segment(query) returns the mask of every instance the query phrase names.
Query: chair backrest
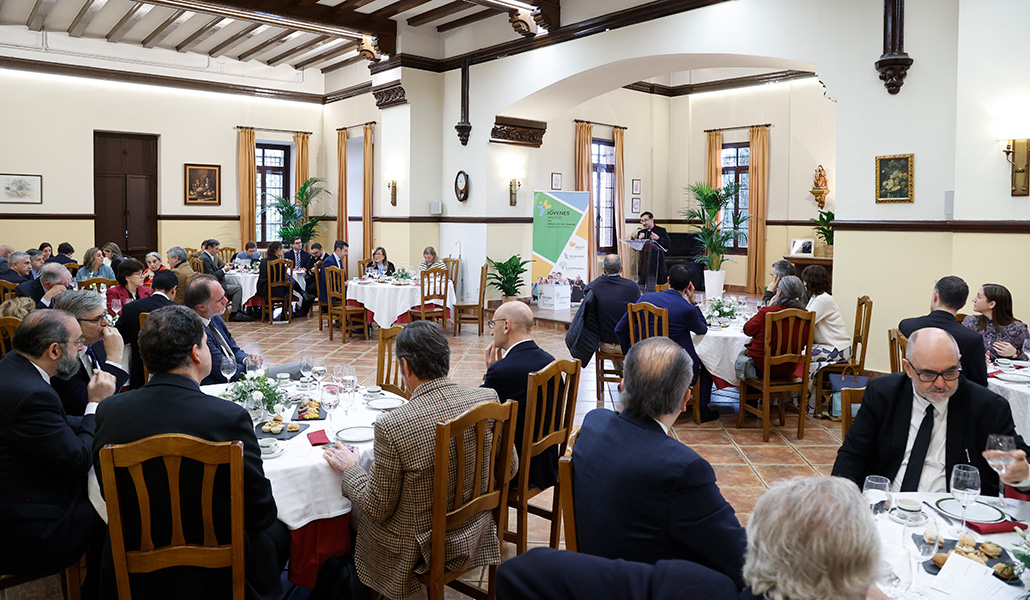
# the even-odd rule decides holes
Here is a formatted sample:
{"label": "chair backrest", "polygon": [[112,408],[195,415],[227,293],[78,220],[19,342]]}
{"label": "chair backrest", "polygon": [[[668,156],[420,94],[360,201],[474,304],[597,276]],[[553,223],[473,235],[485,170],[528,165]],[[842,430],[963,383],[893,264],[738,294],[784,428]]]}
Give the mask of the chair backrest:
{"label": "chair backrest", "polygon": [[427,304],[434,300],[442,300],[441,305],[446,303],[448,287],[448,274],[446,269],[428,269],[421,272],[421,305],[423,312]]}
{"label": "chair backrest", "polygon": [[189,258],[193,257],[199,253],[199,249],[195,248],[184,247],[184,251],[186,252],[188,258]]}
{"label": "chair backrest", "polygon": [[321,284],[319,276],[319,271],[320,273],[324,260],[317,260],[312,266],[311,271],[310,269],[311,276],[314,280],[315,284],[315,301],[318,302],[321,297]]}
{"label": "chair backrest", "polygon": [[447,276],[450,281],[454,286],[457,292],[457,279],[459,271],[460,261],[459,259],[449,258],[445,258],[441,260],[445,265]]}
{"label": "chair backrest", "polygon": [[268,289],[269,297],[275,296],[274,290],[278,288],[286,288],[285,296],[288,297],[292,294],[293,272],[293,261],[286,259],[275,259],[268,262]]}
{"label": "chair backrest", "polygon": [[855,365],[860,373],[864,370],[868,341],[868,337],[871,323],[871,315],[873,303],[868,296],[863,296],[858,298],[857,302],[855,324],[852,346],[852,355],[851,364]]}
{"label": "chair backrest", "polygon": [[902,360],[905,356],[907,348],[908,338],[902,334],[900,330],[895,328],[888,331],[890,360],[891,373],[897,373],[903,370]]}
{"label": "chair backrest", "polygon": [[657,292],[665,291],[670,288],[670,283],[665,283],[667,284],[657,284],[655,288],[656,293]]}
{"label": "chair backrest", "polygon": [[524,412],[523,440],[515,440],[519,447],[518,455],[527,467],[519,469],[519,489],[528,490],[530,469],[528,465],[531,458],[539,455],[551,447],[558,446],[560,455],[564,454],[572,429],[581,371],[580,360],[555,360],[543,369],[528,374],[527,400]]}
{"label": "chair backrest", "polygon": [[346,276],[344,270],[338,267],[330,266],[325,269],[325,278],[327,305],[331,307],[337,302],[341,307],[346,305],[345,287],[346,285]]}
{"label": "chair backrest", "polygon": [[202,274],[204,273],[204,267],[203,262],[200,258],[196,257],[191,257],[187,259],[190,267],[195,273]]}
{"label": "chair backrest", "polygon": [[481,267],[481,273],[479,291],[479,308],[485,308],[485,299],[487,288],[488,262]]}
{"label": "chair backrest", "polygon": [[232,263],[236,256],[238,252],[236,248],[230,247],[219,247],[218,255],[224,262],[228,263]]}
{"label": "chair backrest", "polygon": [[0,303],[4,302],[10,298],[16,297],[14,291],[18,285],[11,282],[0,280]]}
{"label": "chair backrest", "polygon": [[[129,573],[144,573],[174,566],[213,568],[232,567],[233,600],[243,600],[245,579],[244,564],[243,441],[233,441],[216,443],[181,434],[162,434],[121,445],[106,444],[99,452],[102,478],[108,510],[110,538],[119,599],[131,598]],[[167,487],[171,500],[171,537],[169,545],[158,547],[154,545],[149,491],[143,463],[155,459],[162,459],[167,475]],[[180,469],[184,458],[203,464],[203,485],[200,500],[203,524],[203,543],[185,540],[180,494]],[[213,516],[215,503],[214,493],[216,472],[221,464],[229,467],[229,496],[217,499],[220,505],[229,504],[231,544],[218,544]],[[141,529],[139,549],[127,549],[122,501],[133,498],[137,499]],[[128,470],[135,490],[120,494],[116,469]],[[159,490],[165,487],[152,479],[151,483]]]}
{"label": "chair backrest", "polygon": [[769,379],[772,366],[786,363],[803,364],[804,368],[803,379],[807,384],[811,359],[814,330],[814,321],[815,313],[801,309],[785,309],[779,311],[766,313],[766,321],[764,343],[765,354],[763,372],[763,378]]}
{"label": "chair backrest", "polygon": [[962,324],[964,320],[968,315],[967,315],[963,313],[956,313],[956,319],[957,323]]}
{"label": "chair backrest", "polygon": [[[149,315],[149,312],[142,312],[139,316],[139,326],[141,332]],[[143,363],[143,381],[145,385],[150,379],[150,375],[145,363]],[[138,345],[139,341],[137,337],[137,354],[138,352]],[[140,355],[140,360],[142,361],[141,353]]]}
{"label": "chair backrest", "polygon": [[666,308],[659,308],[652,304],[645,302],[628,304],[628,316],[630,339],[631,345],[648,338],[658,336],[668,337],[669,333],[668,312]]}
{"label": "chair backrest", "polygon": [[118,285],[118,281],[105,278],[96,277],[77,282],[77,289],[81,290],[88,289],[101,294],[101,286],[105,286],[108,288],[113,287]]}
{"label": "chair backrest", "polygon": [[[449,421],[436,425],[429,575],[429,582],[439,581],[444,577],[446,533],[459,527],[477,515],[489,511],[497,524],[498,538],[496,543],[500,549],[506,528],[508,512],[507,502],[513,446],[516,404],[510,400],[504,403],[484,402]],[[453,481],[450,476],[453,467],[455,475]]]}
{"label": "chair backrest", "polygon": [[399,363],[395,356],[394,339],[404,327],[398,325],[384,329],[380,328],[379,335],[376,378],[376,384],[386,391],[391,392],[408,399],[411,395],[404,389],[404,385],[399,372]]}
{"label": "chair backrest", "polygon": [[578,540],[576,530],[574,503],[574,492],[573,483],[574,479],[573,456],[573,445],[579,428],[575,428],[564,453],[559,459],[558,472],[560,502],[564,532],[565,548],[570,551],[578,552]]}
{"label": "chair backrest", "polygon": [[357,263],[359,277],[364,277],[367,269],[369,265],[373,263],[373,258],[359,259]]}
{"label": "chair backrest", "polygon": [[73,276],[82,266],[81,264],[73,262],[65,263],[65,266]]}
{"label": "chair backrest", "polygon": [[13,338],[15,331],[22,321],[15,317],[0,317],[0,354],[5,354],[13,349]]}
{"label": "chair backrest", "polygon": [[853,421],[852,410],[852,406],[861,403],[865,390],[864,386],[863,388],[844,388],[841,392],[841,416],[842,442],[846,435]]}

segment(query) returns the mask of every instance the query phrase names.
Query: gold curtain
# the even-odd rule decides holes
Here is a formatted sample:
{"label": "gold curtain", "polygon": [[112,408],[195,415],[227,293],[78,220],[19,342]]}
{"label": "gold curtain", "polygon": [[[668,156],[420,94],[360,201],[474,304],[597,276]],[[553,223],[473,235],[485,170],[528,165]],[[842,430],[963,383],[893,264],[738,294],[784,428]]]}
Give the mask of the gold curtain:
{"label": "gold curtain", "polygon": [[[308,179],[309,167],[309,142],[310,134],[299,132],[294,134],[295,152],[295,177],[294,194],[299,191],[301,184]],[[304,215],[307,216],[307,210]]]}
{"label": "gold curtain", "polygon": [[592,165],[591,158],[592,124],[588,123],[576,122],[575,156],[575,167],[576,191],[591,191],[591,198],[588,204],[587,222],[587,239],[588,279],[592,281],[595,277],[597,248],[596,233],[596,218],[592,190]]}
{"label": "gold curtain", "polygon": [[347,235],[348,231],[347,196],[347,150],[348,130],[345,128],[337,131],[338,171],[337,214],[337,240],[348,241]]}
{"label": "gold curtain", "polygon": [[707,133],[707,184],[714,188],[722,188],[722,168],[721,161],[722,135],[721,131],[711,131]]}
{"label": "gold curtain", "polygon": [[238,132],[237,164],[238,168],[238,182],[237,189],[241,239],[240,248],[243,248],[247,241],[256,239],[256,215],[257,203],[256,180],[256,151],[255,130],[247,128],[240,128]]}
{"label": "gold curtain", "polygon": [[766,217],[768,198],[768,168],[769,134],[767,127],[751,127],[750,132],[749,202],[750,218],[748,224],[748,254],[747,277],[747,293],[757,293],[764,280],[766,245]]}
{"label": "gold curtain", "polygon": [[613,127],[613,134],[615,154],[614,208],[615,228],[614,228],[616,252],[625,265],[627,258],[623,246],[619,241],[625,237],[625,188],[624,139],[625,129],[618,127]]}
{"label": "gold curtain", "polygon": [[363,258],[371,258],[373,245],[373,227],[372,218],[373,214],[374,156],[373,124],[366,124],[363,128],[363,207],[362,215],[363,231]]}

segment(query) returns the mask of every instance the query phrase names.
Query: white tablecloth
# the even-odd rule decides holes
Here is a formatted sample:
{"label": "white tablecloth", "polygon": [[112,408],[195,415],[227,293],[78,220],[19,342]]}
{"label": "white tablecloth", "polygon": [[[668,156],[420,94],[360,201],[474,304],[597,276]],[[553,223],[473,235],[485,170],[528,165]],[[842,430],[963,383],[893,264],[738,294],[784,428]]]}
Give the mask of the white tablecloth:
{"label": "white tablecloth", "polygon": [[[256,285],[257,287],[258,274],[252,273],[243,273],[233,271],[226,273],[226,282],[240,285],[242,289],[242,301],[245,305],[257,292]],[[306,289],[306,277],[304,273],[294,272],[294,279],[302,289]]]}
{"label": "white tablecloth", "polygon": [[692,337],[696,353],[704,366],[710,374],[735,386],[739,385],[740,381],[736,376],[734,368],[735,359],[743,350],[745,345],[751,338],[742,332],[742,325],[732,325],[726,328],[722,328],[716,325],[709,327],[707,334]]}
{"label": "white tablecloth", "polygon": [[[995,378],[988,378],[988,388],[1006,399],[1010,405],[1017,433],[1026,440],[1030,439],[1030,386],[1024,383],[1014,383],[1001,381]],[[1022,370],[1023,374],[1028,371]]]}
{"label": "white tablecloth", "polygon": [[[347,285],[347,299],[357,301],[374,314],[374,321],[382,328],[388,328],[396,322],[399,316],[421,303],[421,285],[410,285],[400,286],[387,283],[378,283],[360,284],[350,281]],[[446,305],[452,309],[456,301],[453,283],[448,281],[448,287]]]}

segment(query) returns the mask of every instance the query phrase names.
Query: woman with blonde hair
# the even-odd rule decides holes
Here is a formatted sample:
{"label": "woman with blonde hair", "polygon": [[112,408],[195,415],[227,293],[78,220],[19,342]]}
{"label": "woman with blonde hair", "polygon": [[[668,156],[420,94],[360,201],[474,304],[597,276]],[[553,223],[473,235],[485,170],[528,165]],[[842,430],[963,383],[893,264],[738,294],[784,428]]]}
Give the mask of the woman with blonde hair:
{"label": "woman with blonde hair", "polygon": [[92,247],[83,255],[82,266],[76,272],[75,281],[80,282],[88,279],[97,278],[102,278],[112,280],[116,279],[115,271],[104,263],[104,254],[101,248],[96,247]]}
{"label": "woman with blonde hair", "polygon": [[446,269],[446,265],[439,259],[435,248],[431,246],[427,246],[423,252],[424,261],[419,264],[419,272],[431,269]]}

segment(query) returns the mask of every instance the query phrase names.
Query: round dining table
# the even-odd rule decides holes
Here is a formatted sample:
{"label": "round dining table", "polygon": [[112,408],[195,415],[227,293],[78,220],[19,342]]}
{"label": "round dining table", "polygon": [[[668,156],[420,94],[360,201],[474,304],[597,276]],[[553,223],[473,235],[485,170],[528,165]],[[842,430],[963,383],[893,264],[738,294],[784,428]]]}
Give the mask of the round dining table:
{"label": "round dining table", "polygon": [[[382,328],[389,328],[411,309],[421,304],[421,284],[410,284],[398,285],[393,282],[351,280],[346,284],[346,300],[360,303],[371,315],[371,320]],[[452,282],[448,281],[446,307],[452,310],[456,300],[455,290]]]}
{"label": "round dining table", "polygon": [[1010,406],[1017,433],[1025,439],[1030,439],[1030,369],[1025,368],[1019,369],[1006,368],[1002,370],[992,365],[989,369],[988,389],[998,394],[1007,400]]}
{"label": "round dining table", "polygon": [[[256,273],[232,270],[226,273],[225,279],[229,283],[234,283],[240,285],[242,289],[242,301],[245,306],[250,300],[256,296],[257,290],[257,282],[259,275]],[[294,271],[294,279],[302,290],[306,289],[306,276],[304,272]]]}
{"label": "round dining table", "polygon": [[707,333],[693,336],[694,347],[698,357],[719,388],[734,386],[739,386],[740,382],[736,375],[734,365],[736,358],[744,349],[745,345],[751,338],[742,332],[743,322],[734,322],[730,320],[725,328],[716,322],[709,326]]}

